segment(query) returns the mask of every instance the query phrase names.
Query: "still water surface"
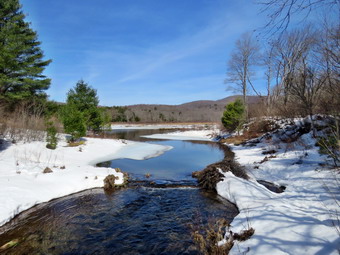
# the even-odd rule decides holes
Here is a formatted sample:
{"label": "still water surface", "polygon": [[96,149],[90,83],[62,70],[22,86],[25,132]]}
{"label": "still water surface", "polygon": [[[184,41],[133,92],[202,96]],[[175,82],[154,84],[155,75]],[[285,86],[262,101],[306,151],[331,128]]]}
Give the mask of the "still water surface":
{"label": "still water surface", "polygon": [[157,157],[144,160],[120,159],[104,162],[97,165],[116,168],[120,168],[123,172],[127,172],[133,180],[138,179],[144,179],[147,174],[151,175],[150,179],[157,182],[168,181],[172,182],[177,181],[195,181],[191,176],[192,172],[204,169],[207,165],[221,160],[224,156],[223,150],[219,150],[218,144],[213,143],[199,142],[177,141],[172,140],[170,141],[153,141],[152,143],[163,145],[169,145],[174,148]]}
{"label": "still water surface", "polygon": [[[52,201],[38,206],[22,214],[4,227],[0,228],[0,233],[7,229],[0,237],[0,245],[15,239],[19,240],[18,245],[5,251],[0,254],[200,254],[192,240],[190,224],[206,226],[208,222],[218,218],[224,218],[231,221],[238,212],[234,205],[212,193],[206,192],[196,188],[188,188],[187,183],[196,183],[190,176],[192,171],[201,170],[207,165],[223,158],[223,153],[216,144],[176,141],[151,141],[160,144],[170,145],[175,148],[158,157],[142,161],[122,159],[104,162],[103,166],[119,167],[124,171],[128,171],[134,180],[145,180],[144,173],[151,173],[149,180],[162,183],[177,182],[176,188],[152,187],[143,184],[133,185],[128,188],[115,191],[109,194],[100,189],[93,189]],[[128,130],[125,134],[132,140],[141,140],[140,135],[147,133],[159,133],[159,130],[135,131]],[[119,138],[124,138],[124,132],[121,132]]]}

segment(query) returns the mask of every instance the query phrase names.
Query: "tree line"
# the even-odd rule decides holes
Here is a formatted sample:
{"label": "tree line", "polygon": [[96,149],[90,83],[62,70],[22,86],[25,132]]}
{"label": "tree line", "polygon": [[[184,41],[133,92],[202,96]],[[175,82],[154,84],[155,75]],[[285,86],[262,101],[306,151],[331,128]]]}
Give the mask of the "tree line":
{"label": "tree line", "polygon": [[[227,66],[227,75],[226,82],[232,88],[241,92],[243,97],[227,105],[221,120],[226,129],[231,132],[240,129],[243,124],[249,120],[249,105],[246,98],[249,93],[254,93],[262,97],[262,106],[259,110],[260,116],[301,117],[309,116],[313,137],[317,139],[317,143],[320,147],[320,152],[328,154],[333,160],[336,166],[340,161],[340,31],[340,0],[264,0],[259,3],[263,5],[263,12],[268,14],[268,22],[263,30],[270,34],[265,43],[259,44],[259,33],[256,38],[252,33],[245,33],[237,40]],[[314,117],[316,113],[329,115],[332,119],[332,123],[324,135],[317,137]],[[264,75],[266,82],[266,92],[261,94],[259,88],[254,87],[253,80],[258,69],[264,69]],[[305,18],[314,13],[320,8],[327,11],[327,17],[314,23],[307,23]],[[291,23],[292,17],[300,19],[300,25],[292,28]],[[304,19],[300,18],[303,13]]]}
{"label": "tree line", "polygon": [[[263,107],[262,115],[290,117],[301,116],[310,116],[313,125],[312,116],[316,113],[340,115],[340,28],[339,21],[331,22],[325,22],[321,25],[306,24],[290,29],[288,16],[295,13],[286,13],[292,8],[297,12],[304,6],[314,10],[315,6],[324,5],[330,5],[331,1],[299,1],[272,0],[263,2],[267,8],[276,4],[282,7],[275,9],[277,13],[272,15],[273,22],[280,22],[280,26],[283,30],[272,36],[261,45],[258,39],[251,33],[245,33],[237,40],[227,65],[227,77],[225,81],[232,88],[242,93],[242,101],[245,107],[245,118],[249,119],[247,98],[247,94],[255,94],[262,97]],[[263,75],[266,81],[265,92],[259,93],[260,89],[253,85],[255,73],[264,70]],[[332,1],[338,7],[340,7],[340,1]],[[277,21],[279,16],[283,14],[283,20]],[[296,6],[293,2],[299,2],[300,6]]]}
{"label": "tree line", "polygon": [[[259,115],[276,115],[289,117],[319,113],[339,115],[340,109],[340,60],[340,30],[339,21],[331,22],[318,22],[323,26],[307,24],[293,29],[289,28],[291,17],[307,10],[311,13],[320,6],[340,10],[340,0],[263,0],[264,12],[269,13],[267,26],[272,33],[266,43],[260,44],[259,40],[252,33],[245,33],[237,40],[228,64],[226,83],[241,92],[245,115],[246,119],[255,115],[253,107],[249,110],[248,99],[250,94],[255,94],[262,98],[262,104],[257,106]],[[108,121],[128,121],[137,122],[147,118],[153,121],[173,121],[185,119],[187,115],[184,110],[176,111],[170,108],[163,111],[150,109],[146,110],[121,107],[104,108],[99,107],[99,100],[95,89],[81,79],[67,94],[66,104],[60,104],[49,101],[46,92],[52,81],[44,75],[44,69],[51,63],[51,59],[46,59],[40,47],[41,43],[38,39],[37,33],[30,28],[30,24],[24,20],[25,16],[22,11],[19,0],[1,0],[0,5],[0,106],[5,109],[4,116],[16,111],[19,106],[28,110],[33,114],[40,113],[46,120],[46,127],[51,128],[51,121],[61,121],[66,132],[70,133],[74,140],[88,131],[97,132],[103,128]],[[266,93],[261,92],[254,84],[255,73],[260,69],[264,71],[266,82]],[[208,108],[195,109],[202,118],[211,110],[219,110],[219,105]],[[35,107],[26,107],[26,102],[32,103]],[[275,28],[270,28],[270,24],[274,24]],[[188,111],[194,111],[191,107]]]}

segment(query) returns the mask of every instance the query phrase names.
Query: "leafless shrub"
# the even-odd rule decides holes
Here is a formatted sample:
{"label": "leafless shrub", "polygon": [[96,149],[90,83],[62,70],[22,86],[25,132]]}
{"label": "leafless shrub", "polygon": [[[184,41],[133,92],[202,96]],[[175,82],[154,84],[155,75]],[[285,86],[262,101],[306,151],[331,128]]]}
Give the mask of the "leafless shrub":
{"label": "leafless shrub", "polygon": [[[25,142],[38,141],[44,141],[45,137],[46,122],[43,116],[43,106],[30,102],[23,102],[18,104],[12,112],[5,111],[5,109],[1,107],[0,112],[3,117],[0,124],[0,134],[4,139],[4,137],[8,138],[13,142],[21,141]],[[60,131],[60,125],[58,129]],[[56,122],[58,120],[53,120]]]}
{"label": "leafless shrub", "polygon": [[275,121],[271,120],[262,119],[258,119],[247,124],[243,126],[242,134],[240,135],[228,137],[228,138],[221,140],[221,142],[233,144],[238,145],[243,144],[241,145],[246,145],[250,146],[251,144],[255,144],[259,142],[258,138],[265,134],[265,133],[274,131],[275,130],[279,127]]}
{"label": "leafless shrub", "polygon": [[264,133],[271,132],[279,128],[278,124],[273,120],[267,119],[259,119],[249,124],[248,129],[247,131],[250,133],[262,134]]}
{"label": "leafless shrub", "polygon": [[245,241],[249,239],[250,239],[250,238],[255,232],[255,231],[251,226],[251,228],[244,230],[239,233],[234,233],[233,235],[233,239],[239,241]]}
{"label": "leafless shrub", "polygon": [[225,172],[231,172],[236,176],[244,179],[248,179],[248,176],[244,167],[243,167],[233,160],[227,159],[225,159],[220,162],[212,164],[207,166],[204,170],[196,172],[193,173],[193,177],[197,179],[200,187],[204,188],[204,189],[216,191],[216,184],[220,181],[221,181],[224,176],[220,171]]}
{"label": "leafless shrub", "polygon": [[340,133],[339,122],[336,118],[336,124],[333,126],[331,126],[324,131],[326,131],[324,135],[318,138],[316,145],[320,147],[319,153],[326,154],[326,155],[333,160],[333,164],[336,166],[339,166],[340,160]]}
{"label": "leafless shrub", "polygon": [[[215,220],[210,220],[207,227],[202,227],[202,223],[196,224],[191,224],[190,226],[193,239],[199,250],[202,254],[209,255],[227,255],[234,245],[235,241],[239,241],[240,242],[248,240],[255,232],[254,228],[249,226],[244,230],[239,233],[234,233],[230,230],[228,230],[230,226],[228,222],[224,219],[213,219]],[[224,239],[225,233],[227,231],[229,232],[229,236],[227,240],[221,245],[217,244]]]}
{"label": "leafless shrub", "polygon": [[216,191],[216,184],[222,180],[224,176],[218,169],[216,164],[211,164],[213,165],[210,165],[203,170],[198,172],[194,172],[193,175],[194,178],[197,178],[200,188],[201,187],[208,190],[212,190]]}
{"label": "leafless shrub", "polygon": [[219,219],[214,221],[210,221],[206,229],[202,229],[201,224],[194,224],[190,225],[193,239],[199,250],[202,254],[209,255],[221,255],[228,254],[230,250],[233,246],[233,242],[228,242],[224,245],[218,246],[218,242],[223,240],[226,227],[230,224],[224,219]]}
{"label": "leafless shrub", "polygon": [[260,118],[267,115],[267,111],[266,100],[267,97],[259,97],[259,101],[258,102],[251,105],[248,109],[249,118]]}

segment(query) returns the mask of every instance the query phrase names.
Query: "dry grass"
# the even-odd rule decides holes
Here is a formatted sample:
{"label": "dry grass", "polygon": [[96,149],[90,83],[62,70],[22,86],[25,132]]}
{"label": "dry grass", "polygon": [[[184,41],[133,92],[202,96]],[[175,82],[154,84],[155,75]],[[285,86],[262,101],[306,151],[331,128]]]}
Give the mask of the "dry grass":
{"label": "dry grass", "polygon": [[226,143],[238,145],[243,144],[249,140],[260,137],[266,133],[271,132],[277,129],[279,127],[278,126],[274,121],[270,120],[258,120],[253,122],[252,122],[245,126],[241,135],[233,136],[222,140],[221,142]]}
{"label": "dry grass", "polygon": [[104,190],[114,190],[116,186],[115,181],[119,179],[119,177],[111,174],[112,175],[108,175],[104,180]]}
{"label": "dry grass", "polygon": [[[20,141],[26,142],[37,141],[44,141],[46,136],[45,129],[46,131],[46,121],[43,115],[43,107],[32,103],[23,102],[18,104],[13,112],[9,112],[5,110],[5,106],[0,108],[0,114],[2,117],[0,121],[0,137],[10,139],[13,143]],[[60,124],[58,129],[60,130]]]}
{"label": "dry grass", "polygon": [[69,141],[68,143],[68,147],[77,147],[78,146],[86,144],[85,143],[85,141],[83,140],[79,140],[81,141],[72,141],[74,142]]}
{"label": "dry grass", "polygon": [[251,226],[251,228],[244,230],[239,233],[235,233],[232,235],[234,240],[241,241],[241,242],[250,239],[250,238],[255,232],[255,231]]}
{"label": "dry grass", "polygon": [[[230,226],[228,222],[224,219],[215,219],[210,221],[205,229],[200,223],[190,225],[192,237],[198,249],[202,254],[207,255],[227,255],[234,245],[235,241],[243,242],[251,238],[255,231],[251,226],[239,233],[233,233],[232,231],[228,230]],[[217,244],[224,239],[227,230],[229,234],[228,240],[221,245]]]}
{"label": "dry grass", "polygon": [[235,136],[229,137],[225,139],[222,139],[221,142],[223,143],[239,145],[247,141],[248,139],[249,141],[249,138],[245,136],[241,135],[237,136]]}
{"label": "dry grass", "polygon": [[205,189],[209,190],[216,191],[216,184],[221,181],[224,176],[220,171],[225,172],[231,172],[236,176],[244,179],[248,179],[248,176],[245,169],[243,167],[233,160],[227,159],[225,159],[220,162],[212,164],[207,166],[204,170],[195,172],[191,175],[195,178],[197,178],[199,186]]}
{"label": "dry grass", "polygon": [[199,250],[202,254],[207,255],[221,255],[228,254],[230,250],[233,246],[233,242],[228,242],[224,245],[218,246],[218,242],[223,240],[225,231],[227,226],[229,226],[228,222],[224,219],[219,219],[214,221],[210,221],[206,229],[202,229],[200,224],[193,224],[190,226],[192,234],[193,239]]}
{"label": "dry grass", "polygon": [[197,178],[199,186],[205,189],[209,190],[216,191],[216,184],[221,181],[224,176],[221,172],[232,172],[236,176],[247,180],[248,176],[244,167],[243,167],[234,160],[234,153],[227,146],[223,145],[221,147],[224,151],[225,156],[223,160],[219,162],[208,165],[204,170],[198,171],[192,173],[192,177]]}

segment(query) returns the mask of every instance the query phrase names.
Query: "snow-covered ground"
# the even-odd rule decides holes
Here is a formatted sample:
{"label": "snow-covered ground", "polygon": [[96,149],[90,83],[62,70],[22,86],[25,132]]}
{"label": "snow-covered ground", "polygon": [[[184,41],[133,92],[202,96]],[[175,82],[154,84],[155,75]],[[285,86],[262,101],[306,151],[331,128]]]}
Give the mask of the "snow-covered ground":
{"label": "snow-covered ground", "polygon": [[[46,142],[40,142],[8,144],[0,152],[0,225],[2,225],[19,213],[39,203],[46,202],[52,199],[81,191],[87,189],[103,186],[103,179],[109,174],[113,174],[119,177],[115,184],[122,184],[123,180],[123,174],[118,172],[111,168],[94,167],[96,164],[107,160],[121,158],[128,158],[140,160],[156,156],[172,148],[167,146],[118,140],[87,138],[85,144],[78,147],[68,147],[64,139],[60,141],[56,150],[50,150],[46,148]],[[47,166],[54,172],[50,173],[42,173]]]}
{"label": "snow-covered ground", "polygon": [[185,131],[179,132],[181,131],[164,134],[156,134],[144,136],[142,137],[149,138],[157,139],[176,140],[192,140],[209,141],[213,141],[213,140],[215,136],[219,132],[216,130],[187,130],[189,131]]}
{"label": "snow-covered ground", "polygon": [[[253,227],[256,233],[248,240],[243,242],[235,242],[230,254],[279,254],[314,254],[318,255],[329,254],[339,254],[340,240],[339,225],[335,228],[332,223],[338,224],[340,191],[339,186],[339,174],[319,165],[324,162],[324,157],[320,156],[314,140],[309,133],[304,135],[297,141],[293,143],[284,143],[265,139],[254,147],[236,146],[231,145],[237,161],[246,167],[251,178],[247,181],[236,177],[230,172],[224,173],[225,179],[217,184],[217,190],[220,195],[235,203],[239,209],[240,213],[231,224],[230,230],[235,233]],[[136,159],[142,159],[158,155],[172,148],[148,144],[123,141],[88,138],[80,153],[79,147],[63,147],[66,142],[60,143],[56,151],[46,150],[45,143],[15,144],[0,152],[0,224],[4,224],[16,214],[38,203],[93,187],[103,187],[103,179],[108,174],[115,174],[121,178],[117,181],[122,181],[122,174],[116,172],[110,168],[99,168],[93,167],[96,163],[115,158],[128,157]],[[211,131],[189,131],[158,135],[157,138],[185,140],[191,139],[195,140],[210,139]],[[256,182],[256,178],[286,186],[285,192],[278,194],[270,191]],[[47,165],[54,173],[43,174],[42,172]],[[264,155],[263,151],[276,150],[272,154]],[[65,165],[65,169],[59,168]]]}
{"label": "snow-covered ground", "polygon": [[[255,229],[254,235],[248,240],[244,242],[235,242],[230,254],[259,254],[263,255],[286,254],[339,254],[340,245],[339,220],[340,214],[339,201],[340,197],[339,182],[339,176],[336,171],[321,167],[318,163],[324,163],[324,157],[320,156],[314,140],[310,134],[305,134],[297,142],[289,144],[280,143],[274,144],[270,141],[260,143],[254,147],[231,146],[239,163],[247,167],[252,180],[248,181],[236,177],[231,173],[224,173],[225,177],[223,181],[217,184],[217,190],[220,195],[235,203],[241,213],[232,221],[230,230],[236,233],[251,227]],[[287,187],[284,193],[278,194],[274,193],[257,183],[255,179],[270,181]],[[278,151],[269,160],[260,163],[265,157],[262,152],[274,149]],[[337,224],[337,230],[332,224]],[[254,166],[259,167],[254,170]]]}
{"label": "snow-covered ground", "polygon": [[[248,240],[244,242],[236,242],[229,254],[259,254],[263,255],[302,254],[339,254],[340,242],[340,234],[332,224],[335,223],[339,232],[340,209],[339,204],[340,195],[339,184],[339,174],[319,165],[325,162],[325,158],[319,154],[315,142],[310,133],[304,135],[294,143],[282,143],[273,140],[260,143],[253,147],[237,146],[230,145],[235,154],[235,159],[247,168],[250,176],[249,181],[236,177],[230,172],[224,173],[225,179],[216,185],[218,193],[238,206],[240,213],[232,222],[230,230],[238,233],[251,227],[255,229],[254,235]],[[196,140],[208,140],[212,131],[186,131],[166,134],[153,135],[148,137],[161,139]],[[264,180],[286,186],[285,192],[278,194],[270,191],[255,180]],[[274,154],[262,155],[263,151],[277,150]],[[263,160],[267,156],[268,160]]]}

